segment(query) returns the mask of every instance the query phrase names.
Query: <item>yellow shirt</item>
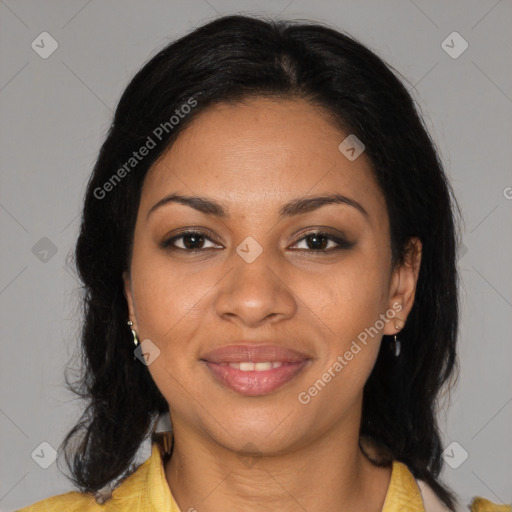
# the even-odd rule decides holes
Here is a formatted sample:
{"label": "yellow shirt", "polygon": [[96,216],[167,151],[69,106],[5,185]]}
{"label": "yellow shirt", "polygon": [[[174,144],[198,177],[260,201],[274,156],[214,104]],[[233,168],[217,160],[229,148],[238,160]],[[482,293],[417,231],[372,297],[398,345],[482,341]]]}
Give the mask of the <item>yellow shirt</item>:
{"label": "yellow shirt", "polygon": [[[142,464],[113,491],[111,498],[101,505],[97,503],[92,495],[73,491],[44,499],[29,506],[18,510],[17,512],[127,512],[181,512],[172,495],[165,477],[161,448],[158,443],[152,443],[151,456]],[[425,509],[420,488],[414,477],[406,465],[398,461],[393,461],[391,479],[382,512],[430,512]],[[473,512],[478,512],[480,508],[475,508]],[[434,508],[431,510],[442,510],[442,508]]]}

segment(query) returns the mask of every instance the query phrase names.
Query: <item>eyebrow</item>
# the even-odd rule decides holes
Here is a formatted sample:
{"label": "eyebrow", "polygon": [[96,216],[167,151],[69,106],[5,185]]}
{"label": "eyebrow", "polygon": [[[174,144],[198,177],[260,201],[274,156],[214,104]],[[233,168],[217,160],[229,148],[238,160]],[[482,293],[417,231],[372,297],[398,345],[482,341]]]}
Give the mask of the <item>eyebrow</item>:
{"label": "eyebrow", "polygon": [[[328,204],[344,204],[353,207],[362,213],[365,217],[369,217],[368,213],[361,204],[354,200],[341,194],[337,194],[333,193],[319,196],[300,198],[294,199],[285,204],[279,211],[279,219],[310,212]],[[165,205],[172,203],[177,203],[185,205],[203,213],[223,218],[229,217],[228,209],[224,208],[221,204],[214,200],[205,197],[195,196],[186,196],[174,193],[166,196],[157,202],[149,211],[146,218],[148,218],[152,212]]]}

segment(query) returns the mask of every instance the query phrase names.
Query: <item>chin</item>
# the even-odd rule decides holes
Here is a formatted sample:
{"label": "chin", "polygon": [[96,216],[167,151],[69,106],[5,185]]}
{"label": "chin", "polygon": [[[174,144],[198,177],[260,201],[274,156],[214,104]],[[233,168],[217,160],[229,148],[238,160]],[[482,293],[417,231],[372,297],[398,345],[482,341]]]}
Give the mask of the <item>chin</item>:
{"label": "chin", "polygon": [[[268,421],[262,421],[261,416],[259,420],[247,418],[235,423],[222,423],[222,428],[218,424],[212,425],[213,429],[210,434],[215,441],[226,448],[242,455],[252,456],[263,455],[276,455],[291,448],[302,440],[307,431],[302,433],[295,427],[291,426],[298,423],[293,421],[291,416],[284,416],[280,420]],[[288,418],[283,421],[284,417]]]}

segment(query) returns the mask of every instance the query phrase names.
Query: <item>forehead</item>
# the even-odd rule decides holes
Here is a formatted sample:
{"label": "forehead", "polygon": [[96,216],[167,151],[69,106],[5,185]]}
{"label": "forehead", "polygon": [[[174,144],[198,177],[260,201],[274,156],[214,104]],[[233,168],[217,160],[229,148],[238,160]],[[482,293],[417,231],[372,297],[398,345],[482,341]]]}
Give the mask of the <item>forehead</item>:
{"label": "forehead", "polygon": [[377,216],[385,207],[384,198],[374,179],[369,159],[363,154],[351,162],[337,147],[349,135],[336,127],[324,110],[303,100],[292,100],[257,98],[234,104],[221,103],[212,106],[201,112],[177,138],[171,147],[155,163],[146,176],[141,201],[141,209],[148,209],[164,195],[172,192],[213,197],[228,206],[230,211],[253,209],[264,204],[270,206],[275,203],[276,208],[288,199],[330,192],[340,192],[365,204]]}

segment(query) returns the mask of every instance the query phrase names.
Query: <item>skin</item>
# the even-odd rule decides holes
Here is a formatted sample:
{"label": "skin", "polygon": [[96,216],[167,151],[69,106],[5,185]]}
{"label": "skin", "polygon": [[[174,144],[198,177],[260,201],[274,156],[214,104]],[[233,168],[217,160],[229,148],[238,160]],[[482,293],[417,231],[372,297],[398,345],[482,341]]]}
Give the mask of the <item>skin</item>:
{"label": "skin", "polygon": [[[147,368],[169,405],[174,435],[174,452],[164,469],[167,482],[181,511],[256,511],[353,510],[373,512],[382,510],[392,470],[371,465],[358,446],[363,387],[375,363],[383,334],[394,335],[401,329],[413,304],[421,256],[421,243],[415,238],[404,265],[392,268],[388,217],[384,197],[372,175],[371,165],[364,153],[351,162],[337,149],[346,136],[330,122],[324,111],[302,100],[266,99],[260,98],[234,104],[218,104],[200,114],[151,168],[145,180],[135,228],[133,254],[129,273],[123,275],[130,316],[140,340],[150,339],[161,353]],[[246,397],[216,382],[200,358],[206,351],[242,340],[279,344],[302,351],[311,358],[309,365],[293,380],[266,396]],[[299,393],[308,390],[365,329],[374,324],[395,302],[403,309],[305,406],[297,398]],[[334,192],[342,194],[362,204],[368,216],[348,204],[329,204],[315,210],[279,220],[278,211],[289,200]],[[230,214],[224,219],[181,204],[171,202],[147,215],[153,205],[170,193],[205,196],[222,204]],[[304,236],[321,228],[355,243],[351,248],[322,253]],[[174,244],[183,250],[160,247],[160,243],[187,227],[211,231],[204,241],[177,239]],[[235,250],[250,235],[264,250],[251,264],[244,260]],[[184,251],[185,241],[201,250],[195,253]],[[338,244],[324,239],[325,247],[329,251]]]}

